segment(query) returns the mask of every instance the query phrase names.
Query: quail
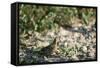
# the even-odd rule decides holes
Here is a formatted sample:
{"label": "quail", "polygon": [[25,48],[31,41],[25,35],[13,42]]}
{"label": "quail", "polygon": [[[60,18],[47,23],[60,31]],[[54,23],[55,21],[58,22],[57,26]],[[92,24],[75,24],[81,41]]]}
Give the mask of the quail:
{"label": "quail", "polygon": [[41,54],[47,56],[55,55],[57,51],[58,47],[58,43],[59,43],[57,38],[55,38],[51,44],[46,47],[42,48],[40,51]]}

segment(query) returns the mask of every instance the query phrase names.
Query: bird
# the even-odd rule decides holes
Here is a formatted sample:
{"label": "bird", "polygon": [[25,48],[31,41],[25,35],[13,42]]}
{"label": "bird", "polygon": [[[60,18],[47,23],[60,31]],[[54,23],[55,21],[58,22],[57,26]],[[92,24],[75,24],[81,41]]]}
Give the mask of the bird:
{"label": "bird", "polygon": [[56,55],[56,54],[58,47],[58,42],[59,44],[58,38],[55,38],[51,44],[45,47],[40,50],[40,53],[45,56],[51,56]]}

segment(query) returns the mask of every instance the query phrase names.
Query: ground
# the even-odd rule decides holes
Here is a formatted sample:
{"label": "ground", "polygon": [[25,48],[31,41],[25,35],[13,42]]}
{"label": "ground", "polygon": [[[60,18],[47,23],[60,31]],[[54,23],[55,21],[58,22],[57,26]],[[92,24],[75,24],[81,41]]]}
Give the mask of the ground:
{"label": "ground", "polygon": [[[61,26],[57,29],[59,30],[48,30],[48,31],[43,33],[35,32],[30,36],[28,37],[30,38],[21,41],[24,45],[25,43],[25,47],[20,47],[19,51],[19,55],[20,63],[28,63],[26,64],[35,63],[52,62],[58,62],[71,61],[88,60],[95,60],[96,58],[96,29],[94,24],[86,26],[82,25],[83,26],[74,26],[70,28],[64,28]],[[56,46],[58,47],[57,51],[58,53],[54,55],[49,55],[48,51],[46,51],[47,55],[45,54],[41,54],[41,49],[45,47],[49,46],[55,37],[58,37],[59,41],[59,44]]]}

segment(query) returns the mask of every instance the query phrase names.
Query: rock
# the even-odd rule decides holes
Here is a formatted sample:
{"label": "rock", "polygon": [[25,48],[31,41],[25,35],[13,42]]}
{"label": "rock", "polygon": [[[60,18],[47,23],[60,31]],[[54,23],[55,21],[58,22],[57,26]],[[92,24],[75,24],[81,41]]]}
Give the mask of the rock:
{"label": "rock", "polygon": [[87,47],[86,46],[82,46],[81,48],[82,52],[87,53]]}
{"label": "rock", "polygon": [[74,33],[74,37],[77,37],[75,38],[79,37],[79,33]]}
{"label": "rock", "polygon": [[72,55],[72,60],[79,60],[79,59],[75,54],[73,57]]}
{"label": "rock", "polygon": [[64,36],[70,32],[64,29],[65,28],[60,28],[58,35],[60,36]]}
{"label": "rock", "polygon": [[96,54],[95,56],[95,53],[91,52],[88,52],[87,55],[88,57],[95,58]]}
{"label": "rock", "polygon": [[60,38],[60,42],[64,42],[66,39],[66,37],[61,36]]}
{"label": "rock", "polygon": [[68,47],[68,43],[66,41],[64,44],[64,47]]}
{"label": "rock", "polygon": [[55,35],[53,31],[48,31],[46,35],[49,36],[54,37]]}
{"label": "rock", "polygon": [[20,57],[25,57],[25,53],[22,51],[20,51],[19,54]]}

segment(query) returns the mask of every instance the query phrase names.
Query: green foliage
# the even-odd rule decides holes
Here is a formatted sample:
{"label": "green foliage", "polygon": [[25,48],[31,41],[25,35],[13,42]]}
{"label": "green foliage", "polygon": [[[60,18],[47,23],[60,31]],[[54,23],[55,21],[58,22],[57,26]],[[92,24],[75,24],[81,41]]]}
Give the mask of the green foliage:
{"label": "green foliage", "polygon": [[45,6],[41,6],[29,5],[25,5],[21,4],[19,8],[19,21],[20,33],[24,31],[27,32],[29,30],[36,31],[40,32],[45,30],[46,29],[50,29],[56,26],[53,25],[56,23],[71,23],[71,18],[76,17],[78,17],[78,15],[82,15],[81,18],[82,18],[84,23],[86,24],[88,23],[88,19],[92,16],[94,16],[94,12],[92,11],[95,9],[88,8],[84,8],[78,9],[74,7],[55,7],[49,6],[51,7]]}
{"label": "green foliage", "polygon": [[96,14],[96,10],[92,8],[78,8],[78,16],[82,21],[83,24],[88,25],[89,23],[90,18],[93,17],[95,18]]}
{"label": "green foliage", "polygon": [[37,5],[39,6],[33,5],[27,5],[21,4],[19,7],[19,33],[27,32],[30,31],[34,31],[32,32],[36,31],[39,32],[44,31],[49,29],[53,29],[52,28],[57,26],[54,25],[60,23],[67,24],[65,23],[69,24],[73,23],[71,21],[73,17],[77,17],[75,18],[81,17],[82,20],[84,24],[88,24],[89,19],[91,16],[95,16],[95,9],[91,8],[84,8],[68,7],[59,7],[55,6],[57,7],[49,6],[43,6],[39,5],[41,6]]}
{"label": "green foliage", "polygon": [[71,47],[73,48],[67,47],[61,47],[60,50],[60,55],[64,57],[70,57],[74,55],[75,53],[76,55],[77,49],[76,51],[76,47]]}

